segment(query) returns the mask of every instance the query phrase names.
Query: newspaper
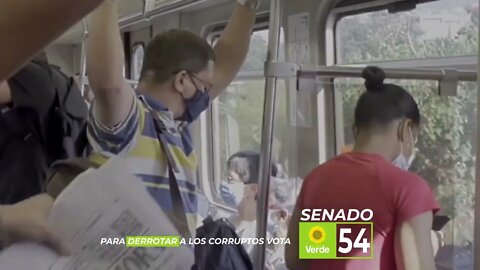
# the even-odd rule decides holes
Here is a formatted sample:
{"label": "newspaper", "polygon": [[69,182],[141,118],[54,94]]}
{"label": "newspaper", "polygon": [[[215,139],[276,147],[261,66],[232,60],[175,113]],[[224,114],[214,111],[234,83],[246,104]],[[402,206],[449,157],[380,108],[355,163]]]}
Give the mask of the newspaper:
{"label": "newspaper", "polygon": [[157,236],[162,235],[172,236],[179,235],[166,216],[146,190],[142,180],[127,172],[121,158],[115,158],[100,169],[95,170],[91,169],[79,176],[56,200],[49,217],[49,222],[56,233],[66,241],[73,255],[69,257],[60,257],[48,249],[35,244],[15,244],[0,254],[0,269],[30,270],[34,269],[43,270],[102,270],[111,269],[115,270],[174,269],[184,270],[190,269],[193,264],[193,252],[188,246],[182,246],[178,248],[128,248],[124,245],[100,245],[101,238],[121,238],[128,236],[153,235]]}

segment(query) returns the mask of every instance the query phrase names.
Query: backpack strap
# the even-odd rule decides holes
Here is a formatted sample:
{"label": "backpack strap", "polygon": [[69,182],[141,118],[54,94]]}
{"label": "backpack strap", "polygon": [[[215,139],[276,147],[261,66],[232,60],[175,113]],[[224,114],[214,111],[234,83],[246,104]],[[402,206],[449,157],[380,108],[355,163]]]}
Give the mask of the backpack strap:
{"label": "backpack strap", "polygon": [[82,158],[71,158],[71,159],[56,161],[58,162],[53,163],[50,169],[49,174],[47,177],[48,182],[47,187],[47,193],[55,198],[74,180],[77,176],[90,168],[99,168],[100,166],[93,162],[88,159]]}
{"label": "backpack strap", "polygon": [[87,124],[85,124],[79,134],[74,146],[75,148],[75,152],[76,156],[81,157],[88,154],[86,152],[89,144],[88,142],[87,131]]}
{"label": "backpack strap", "polygon": [[[63,141],[62,146],[65,157],[83,157],[88,143],[86,136],[86,121],[81,119],[86,118],[88,110],[86,104],[81,104],[75,101],[83,99],[77,87],[75,80],[64,73],[59,68],[41,60],[36,59],[31,61],[42,67],[47,71],[53,87],[55,91],[53,111],[60,120]],[[75,121],[84,124],[79,128],[74,126]]]}
{"label": "backpack strap", "polygon": [[[45,104],[50,101],[50,96],[44,93],[40,96],[36,96],[36,98],[32,100],[31,94],[25,94],[33,91],[37,91],[40,83],[42,88],[55,88],[54,82],[51,76],[51,70],[42,63],[32,59],[29,64],[12,77],[8,79],[8,84],[12,92],[23,92],[24,94],[12,96],[12,100],[13,106],[12,110],[22,108],[32,108],[36,109],[38,106],[33,104]],[[35,117],[31,116],[25,119],[28,123],[29,122],[35,126],[32,130],[41,141],[42,144],[46,146],[47,138],[47,127],[42,124],[42,123],[48,115],[36,113]],[[42,73],[38,73],[33,71],[31,63],[38,65],[43,69],[46,69],[46,76]],[[37,79],[31,79],[34,74]],[[56,98],[52,96],[52,101]],[[44,92],[43,90],[39,92]]]}
{"label": "backpack strap", "polygon": [[149,109],[154,121],[154,125],[157,133],[157,137],[164,152],[167,160],[168,165],[169,181],[170,192],[172,201],[173,208],[173,214],[166,210],[166,213],[170,218],[181,235],[185,238],[191,238],[191,233],[189,227],[185,209],[179,187],[176,179],[175,172],[179,172],[178,168],[172,154],[170,150],[166,144],[165,134],[167,130],[163,122],[153,110],[147,104],[147,108]]}

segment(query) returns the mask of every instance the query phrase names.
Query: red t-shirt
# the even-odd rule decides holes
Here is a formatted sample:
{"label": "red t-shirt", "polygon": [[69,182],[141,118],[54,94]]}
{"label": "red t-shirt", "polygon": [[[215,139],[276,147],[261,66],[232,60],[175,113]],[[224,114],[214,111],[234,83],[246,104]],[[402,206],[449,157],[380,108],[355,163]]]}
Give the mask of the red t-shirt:
{"label": "red t-shirt", "polygon": [[373,220],[374,226],[374,258],[370,260],[310,260],[310,269],[321,270],[396,270],[394,251],[395,226],[420,214],[429,211],[437,212],[440,206],[435,199],[430,187],[422,178],[412,173],[396,167],[379,155],[360,153],[348,153],[335,158],[321,165],[312,171],[305,179],[298,200],[299,209],[342,209],[346,210],[351,209],[372,209],[374,214]]}

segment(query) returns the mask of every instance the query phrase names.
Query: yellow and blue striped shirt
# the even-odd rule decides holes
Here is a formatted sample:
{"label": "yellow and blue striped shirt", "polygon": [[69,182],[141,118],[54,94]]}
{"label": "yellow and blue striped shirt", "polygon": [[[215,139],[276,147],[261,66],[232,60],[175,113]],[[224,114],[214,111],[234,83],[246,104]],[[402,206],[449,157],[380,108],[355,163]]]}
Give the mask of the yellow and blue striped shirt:
{"label": "yellow and blue striped shirt", "polygon": [[132,173],[143,180],[148,191],[164,211],[172,212],[174,208],[170,194],[169,183],[168,165],[166,157],[158,138],[152,113],[156,113],[167,129],[164,136],[165,140],[164,144],[171,152],[178,169],[175,174],[182,198],[191,235],[195,235],[195,230],[197,226],[198,195],[197,191],[196,174],[197,161],[193,146],[191,135],[188,127],[182,127],[182,122],[174,120],[173,113],[159,102],[145,95],[140,95],[135,101],[126,120],[113,129],[105,127],[96,119],[92,109],[88,129],[88,138],[93,151],[91,158],[93,162],[100,164],[106,163],[107,159],[115,155],[120,155],[128,159],[126,163]]}

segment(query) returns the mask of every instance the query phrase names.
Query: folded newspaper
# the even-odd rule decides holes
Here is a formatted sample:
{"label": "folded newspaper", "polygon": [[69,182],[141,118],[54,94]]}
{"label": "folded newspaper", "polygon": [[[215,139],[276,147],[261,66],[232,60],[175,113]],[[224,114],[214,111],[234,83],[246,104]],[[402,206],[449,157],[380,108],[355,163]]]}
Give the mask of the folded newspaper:
{"label": "folded newspaper", "polygon": [[174,248],[129,248],[124,245],[101,245],[101,238],[122,238],[126,236],[161,235],[172,236],[179,235],[174,227],[146,190],[141,180],[128,172],[121,158],[115,158],[101,168],[96,170],[91,169],[79,176],[56,200],[49,217],[49,222],[56,233],[65,240],[73,255],[69,257],[60,257],[55,253],[46,248],[35,244],[27,243],[13,245],[0,254],[0,269],[11,270],[94,270],[139,270],[154,269],[183,270],[190,269],[194,261],[192,250],[185,246]]}

